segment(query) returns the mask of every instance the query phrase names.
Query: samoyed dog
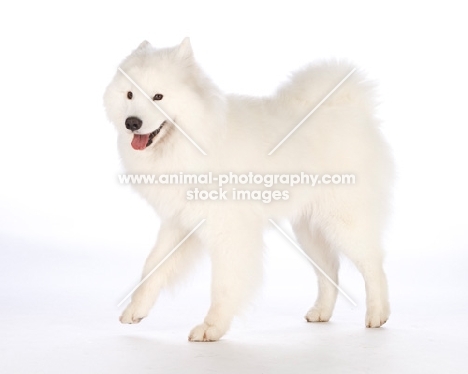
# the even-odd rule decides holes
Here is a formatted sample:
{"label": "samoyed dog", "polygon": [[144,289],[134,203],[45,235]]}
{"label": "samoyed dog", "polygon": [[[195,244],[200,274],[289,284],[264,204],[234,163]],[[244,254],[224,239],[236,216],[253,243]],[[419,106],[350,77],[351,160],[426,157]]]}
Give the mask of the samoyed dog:
{"label": "samoyed dog", "polygon": [[[386,278],[383,268],[382,233],[385,223],[393,171],[389,149],[379,129],[379,120],[375,117],[375,88],[358,69],[350,75],[354,67],[350,63],[328,62],[312,64],[295,73],[271,96],[261,98],[224,94],[209,78],[195,60],[189,39],[185,39],[179,46],[158,50],[145,41],[123,61],[105,92],[104,103],[108,117],[118,130],[118,147],[126,173],[137,175],[249,175],[262,176],[273,175],[354,175],[355,183],[345,184],[326,183],[286,185],[276,178],[269,184],[250,183],[241,184],[235,177],[223,179],[222,192],[217,177],[201,186],[193,180],[189,183],[138,183],[133,187],[154,208],[162,221],[158,238],[145,263],[143,278],[160,265],[133,294],[131,301],[119,318],[122,323],[137,323],[147,316],[162,289],[174,283],[184,275],[204,250],[210,254],[212,269],[211,304],[204,320],[189,332],[189,341],[217,341],[227,332],[233,319],[251,299],[262,281],[263,231],[282,219],[291,223],[297,242],[317,267],[318,297],[306,316],[308,322],[326,322],[332,315],[337,295],[339,255],[344,254],[355,264],[365,281],[367,311],[364,325],[371,328],[381,327],[387,320],[390,314]],[[197,189],[214,192],[210,196],[193,193]],[[239,189],[244,193],[243,198],[235,198]],[[322,101],[341,81],[342,85]],[[176,251],[161,264],[162,260],[177,247]]]}

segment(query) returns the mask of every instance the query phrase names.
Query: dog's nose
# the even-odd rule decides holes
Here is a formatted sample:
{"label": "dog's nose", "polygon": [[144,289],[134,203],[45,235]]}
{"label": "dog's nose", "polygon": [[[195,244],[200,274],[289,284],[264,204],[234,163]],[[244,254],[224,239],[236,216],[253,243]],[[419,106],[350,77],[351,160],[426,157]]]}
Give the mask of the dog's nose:
{"label": "dog's nose", "polygon": [[142,126],[142,120],[136,117],[128,117],[125,122],[125,124],[126,128],[132,131],[134,131],[139,130]]}

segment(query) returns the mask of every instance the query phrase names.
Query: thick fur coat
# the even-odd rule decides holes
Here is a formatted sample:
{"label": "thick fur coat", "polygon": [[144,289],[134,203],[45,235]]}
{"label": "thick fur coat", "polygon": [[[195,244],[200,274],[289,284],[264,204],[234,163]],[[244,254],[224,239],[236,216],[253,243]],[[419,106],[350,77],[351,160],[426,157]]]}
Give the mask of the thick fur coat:
{"label": "thick fur coat", "polygon": [[[120,67],[167,115],[158,110],[122,72],[118,71],[105,92],[104,100],[106,112],[118,131],[118,147],[127,173],[156,175],[180,173],[199,174],[255,173],[262,174],[355,174],[355,183],[351,185],[297,185],[288,189],[289,198],[266,202],[249,200],[235,201],[187,200],[187,191],[193,189],[194,185],[136,184],[135,189],[155,209],[162,222],[157,241],[146,262],[143,272],[143,278],[202,220],[207,219],[160,268],[137,289],[120,319],[122,323],[137,323],[148,314],[162,288],[173,283],[186,272],[203,249],[209,252],[212,263],[212,302],[204,321],[190,332],[189,339],[193,341],[214,341],[220,339],[229,328],[233,318],[251,298],[261,282],[262,266],[263,232],[270,220],[290,220],[299,245],[331,279],[338,283],[339,253],[343,253],[356,265],[365,280],[367,299],[366,327],[379,327],[387,321],[390,312],[387,291],[387,283],[382,265],[383,257],[381,239],[386,217],[392,174],[392,164],[388,147],[381,134],[375,112],[374,87],[359,70],[354,73],[272,154],[267,154],[354,68],[350,63],[328,62],[309,65],[297,72],[271,96],[259,98],[224,94],[207,76],[195,61],[189,40],[173,48],[157,49],[145,41],[121,63]],[[338,290],[321,272],[317,272],[319,290],[317,300],[305,317],[309,322],[328,321],[332,315]],[[285,189],[285,185],[268,188],[256,185],[241,187],[250,190]],[[172,119],[207,155],[202,153],[168,118]],[[240,186],[228,184],[222,187],[229,191]],[[215,185],[202,187],[216,189]]]}

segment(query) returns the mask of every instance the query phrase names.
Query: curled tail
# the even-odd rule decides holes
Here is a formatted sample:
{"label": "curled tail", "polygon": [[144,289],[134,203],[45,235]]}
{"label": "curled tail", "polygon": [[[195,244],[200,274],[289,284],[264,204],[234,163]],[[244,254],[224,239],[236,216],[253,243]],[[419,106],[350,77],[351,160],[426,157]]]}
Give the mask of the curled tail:
{"label": "curled tail", "polygon": [[289,109],[311,109],[329,95],[322,105],[326,107],[358,102],[361,104],[366,104],[371,107],[375,107],[375,84],[368,80],[362,70],[356,68],[352,63],[345,61],[327,61],[323,62],[310,64],[291,74],[289,80],[280,87],[273,99],[280,107],[282,103],[288,103]]}

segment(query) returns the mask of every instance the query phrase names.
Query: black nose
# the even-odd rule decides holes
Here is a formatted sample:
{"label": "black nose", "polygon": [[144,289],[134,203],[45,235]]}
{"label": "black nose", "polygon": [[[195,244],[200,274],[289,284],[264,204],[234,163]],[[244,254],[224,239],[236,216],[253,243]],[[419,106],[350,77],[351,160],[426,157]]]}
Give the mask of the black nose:
{"label": "black nose", "polygon": [[128,117],[125,122],[125,124],[126,128],[132,131],[135,131],[141,128],[142,126],[142,120],[136,117]]}

